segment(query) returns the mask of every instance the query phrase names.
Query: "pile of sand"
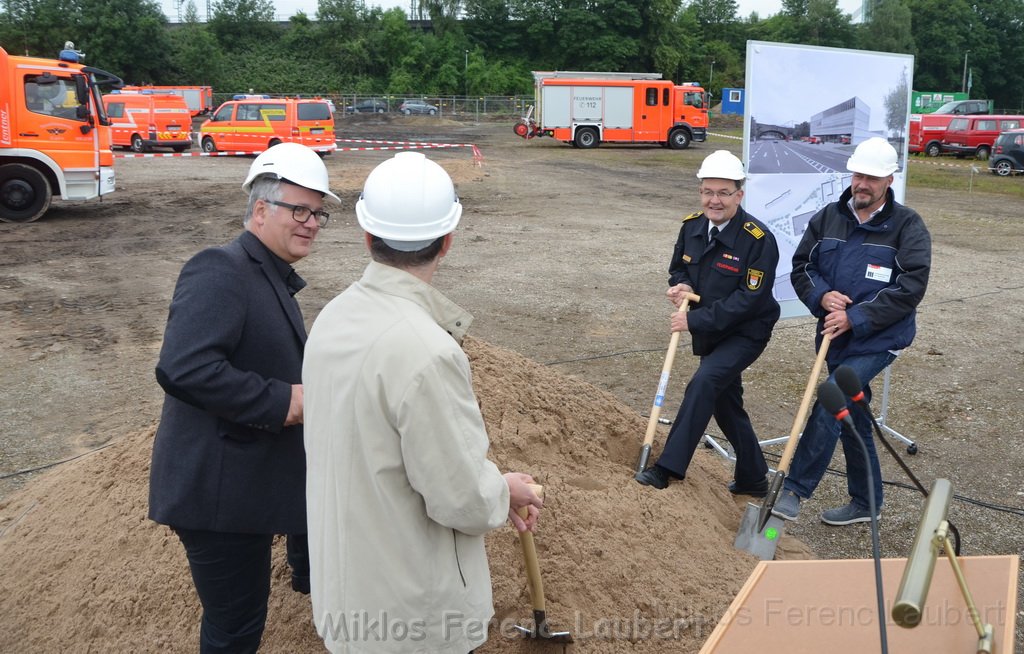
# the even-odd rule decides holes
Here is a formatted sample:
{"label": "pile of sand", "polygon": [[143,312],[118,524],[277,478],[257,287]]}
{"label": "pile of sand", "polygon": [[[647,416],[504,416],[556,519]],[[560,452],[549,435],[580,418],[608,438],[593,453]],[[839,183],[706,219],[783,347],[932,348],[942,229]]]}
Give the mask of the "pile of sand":
{"label": "pile of sand", "polygon": [[[546,592],[548,617],[554,628],[573,630],[577,642],[569,652],[697,652],[757,561],[732,545],[743,505],[725,491],[730,474],[720,459],[701,449],[684,481],[659,492],[636,484],[631,475],[647,421],[603,391],[478,340],[465,340],[473,365],[475,386],[491,438],[493,457],[501,469],[528,472],[547,488],[547,501],[536,539]],[[169,530],[146,519],[148,471],[153,429],[125,436],[114,445],[46,474],[0,505],[0,652],[99,651],[196,651],[199,609],[181,544]],[[484,653],[553,651],[515,637],[511,625],[530,621],[531,613],[518,538],[510,526],[488,535],[496,617]],[[290,591],[282,543],[276,543],[271,604],[262,652],[323,652],[313,628],[308,597]],[[806,557],[807,548],[788,538],[780,545],[780,558]]]}

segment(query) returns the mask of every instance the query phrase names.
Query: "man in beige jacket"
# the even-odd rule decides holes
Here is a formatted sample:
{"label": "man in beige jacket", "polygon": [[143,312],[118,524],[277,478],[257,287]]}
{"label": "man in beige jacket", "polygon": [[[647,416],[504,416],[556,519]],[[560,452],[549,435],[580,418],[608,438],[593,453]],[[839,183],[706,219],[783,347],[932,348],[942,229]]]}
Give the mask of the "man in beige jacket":
{"label": "man in beige jacket", "polygon": [[[315,322],[307,342],[303,372],[308,516],[312,598],[315,626],[331,652],[445,653],[465,654],[484,643],[494,610],[483,535],[511,518],[518,530],[534,529],[541,501],[527,486],[533,478],[521,473],[502,474],[486,457],[489,443],[472,385],[469,362],[459,344],[473,318],[430,285],[434,274],[449,249],[462,210],[447,172],[420,152],[404,152],[379,165],[369,176],[355,211],[372,258],[361,279],[327,304]],[[525,522],[515,511],[523,506],[529,509]]]}

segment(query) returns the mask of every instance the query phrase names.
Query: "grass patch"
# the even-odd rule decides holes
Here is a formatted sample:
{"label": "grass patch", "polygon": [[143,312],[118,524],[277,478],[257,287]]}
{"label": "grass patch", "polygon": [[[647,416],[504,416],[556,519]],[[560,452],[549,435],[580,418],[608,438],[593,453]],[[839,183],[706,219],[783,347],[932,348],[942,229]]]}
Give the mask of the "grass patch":
{"label": "grass patch", "polygon": [[[926,159],[911,157],[907,179],[908,187],[916,189],[937,189],[968,192],[990,193],[1020,198],[1024,198],[1024,176],[999,177],[989,172],[986,161],[958,161],[954,159]],[[979,172],[972,174],[971,165]]]}

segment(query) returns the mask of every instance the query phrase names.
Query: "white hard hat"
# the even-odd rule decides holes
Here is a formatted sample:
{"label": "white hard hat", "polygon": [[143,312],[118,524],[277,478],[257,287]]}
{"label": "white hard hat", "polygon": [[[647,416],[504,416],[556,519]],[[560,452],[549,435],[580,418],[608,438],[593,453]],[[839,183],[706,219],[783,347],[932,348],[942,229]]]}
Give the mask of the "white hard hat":
{"label": "white hard hat", "polygon": [[706,157],[696,175],[700,179],[710,178],[736,180],[743,180],[745,177],[743,165],[740,159],[726,150],[718,150]]}
{"label": "white hard hat", "polygon": [[860,143],[847,163],[847,167],[850,172],[860,173],[874,177],[887,177],[896,171],[898,167],[898,155],[896,150],[886,139],[879,137],[872,137]]}
{"label": "white hard hat", "polygon": [[277,179],[318,192],[340,202],[339,197],[330,191],[326,166],[316,152],[306,146],[296,143],[287,142],[274,145],[257,156],[253,161],[242,187],[244,191],[249,192],[253,181],[261,175],[270,175]]}
{"label": "white hard hat", "polygon": [[412,251],[422,249],[438,238],[454,231],[461,217],[462,209],[450,177],[442,167],[419,152],[401,152],[374,168],[366,180],[362,195],[356,205],[357,220],[366,232],[383,239],[389,246],[399,250]]}

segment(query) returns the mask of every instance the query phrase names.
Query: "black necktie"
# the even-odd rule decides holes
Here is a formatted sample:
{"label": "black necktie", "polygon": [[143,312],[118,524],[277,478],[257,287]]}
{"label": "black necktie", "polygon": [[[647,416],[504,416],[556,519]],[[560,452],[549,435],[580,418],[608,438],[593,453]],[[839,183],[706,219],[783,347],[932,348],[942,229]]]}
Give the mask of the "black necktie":
{"label": "black necktie", "polygon": [[720,231],[717,226],[712,226],[712,227],[709,233],[708,244],[711,245],[716,238]]}

